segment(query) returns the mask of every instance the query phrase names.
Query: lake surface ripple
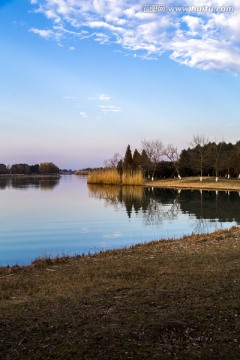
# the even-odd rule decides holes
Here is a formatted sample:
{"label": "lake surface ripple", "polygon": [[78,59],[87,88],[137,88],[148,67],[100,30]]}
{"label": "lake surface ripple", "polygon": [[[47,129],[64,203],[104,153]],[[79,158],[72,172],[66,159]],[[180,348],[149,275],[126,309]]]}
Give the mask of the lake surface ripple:
{"label": "lake surface ripple", "polygon": [[154,188],[87,185],[87,180],[86,176],[64,175],[60,179],[46,178],[0,178],[0,266],[29,264],[38,257],[63,255],[61,254],[73,255],[129,246],[142,242],[159,239],[178,238],[186,234],[207,232],[211,232],[215,230],[229,228],[234,225],[238,225],[240,221],[240,197],[238,192],[220,192],[212,191],[161,189]]}

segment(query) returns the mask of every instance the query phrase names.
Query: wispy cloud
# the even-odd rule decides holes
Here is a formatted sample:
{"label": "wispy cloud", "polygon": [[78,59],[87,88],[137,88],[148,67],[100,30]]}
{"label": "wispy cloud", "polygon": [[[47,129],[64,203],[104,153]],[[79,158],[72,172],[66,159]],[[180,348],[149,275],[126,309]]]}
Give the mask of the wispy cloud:
{"label": "wispy cloud", "polygon": [[102,94],[98,94],[98,99],[103,101],[107,101],[110,100],[110,96],[103,93]]}
{"label": "wispy cloud", "polygon": [[119,107],[110,105],[108,106],[101,105],[100,108],[101,112],[121,112],[121,108]]}
{"label": "wispy cloud", "polygon": [[89,100],[95,100],[106,101],[110,100],[110,96],[103,93],[98,93],[97,95],[92,97],[88,97]]}
{"label": "wispy cloud", "polygon": [[88,117],[87,113],[83,111],[82,111],[79,113],[81,117],[86,118]]}
{"label": "wispy cloud", "polygon": [[[165,53],[173,60],[185,65],[205,70],[220,70],[240,73],[240,50],[239,46],[240,30],[240,11],[239,0],[208,0],[207,4],[208,8],[203,11],[204,4],[198,3],[194,0],[176,0],[173,4],[171,0],[164,1],[165,7],[164,11],[153,12],[150,7],[144,9],[142,1],[133,0],[85,0],[81,1],[65,0],[58,1],[48,0],[31,0],[33,5],[37,12],[43,13],[46,17],[52,21],[52,28],[43,30],[31,28],[31,31],[46,39],[51,38],[58,40],[76,37],[80,40],[91,37],[100,44],[113,43],[119,45],[126,54],[147,59],[155,59]],[[227,7],[231,5],[233,11],[227,11]]]}
{"label": "wispy cloud", "polygon": [[72,96],[64,96],[63,98],[67,100],[73,100],[77,98],[73,96]]}

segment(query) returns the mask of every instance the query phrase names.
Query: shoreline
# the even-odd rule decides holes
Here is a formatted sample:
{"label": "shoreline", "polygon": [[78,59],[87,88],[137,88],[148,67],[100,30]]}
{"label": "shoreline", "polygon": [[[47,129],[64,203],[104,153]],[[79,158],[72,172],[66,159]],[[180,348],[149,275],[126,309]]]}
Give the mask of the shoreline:
{"label": "shoreline", "polygon": [[0,174],[0,178],[15,178],[19,177],[24,178],[47,178],[51,177],[58,178],[62,175],[60,174]]}
{"label": "shoreline", "polygon": [[188,177],[180,179],[164,179],[144,182],[143,186],[147,187],[166,188],[172,188],[186,190],[206,190],[213,191],[211,190],[222,191],[240,191],[240,179],[231,179],[219,178],[218,182],[215,181],[215,177],[204,177],[202,182],[198,177]]}
{"label": "shoreline", "polygon": [[193,244],[197,245],[197,239],[203,237],[207,239],[213,237],[219,233],[223,233],[227,236],[232,236],[232,233],[239,232],[239,239],[240,237],[240,226],[235,225],[228,229],[220,230],[216,230],[212,232],[204,233],[193,233],[189,235],[183,235],[179,238],[163,238],[156,240],[157,239],[144,242],[140,242],[134,245],[130,245],[122,248],[111,249],[107,250],[101,250],[97,252],[93,253],[85,253],[73,255],[65,255],[61,256],[57,255],[53,257],[48,256],[44,257],[38,257],[27,264],[17,265],[19,264],[12,265],[0,266],[0,280],[1,278],[1,272],[7,270],[16,269],[30,269],[36,267],[43,267],[51,265],[54,266],[57,264],[64,264],[70,261],[77,261],[86,258],[90,259],[91,258],[102,257],[107,256],[113,254],[121,254],[126,253],[129,251],[134,251],[134,249],[147,248],[153,245],[157,245],[159,248],[162,245],[175,243],[176,244],[187,241]]}
{"label": "shoreline", "polygon": [[201,182],[199,177],[183,177],[182,180],[169,178],[167,179],[146,180],[142,183],[135,184],[131,184],[127,185],[128,184],[112,183],[106,183],[90,182],[89,184],[97,185],[128,186],[141,186],[146,187],[165,188],[192,190],[227,191],[240,191],[240,179],[236,178],[231,178],[229,179],[220,177],[216,183],[215,177],[203,177],[203,180]]}
{"label": "shoreline", "polygon": [[235,227],[229,230],[220,230],[213,233],[186,236],[178,240],[166,240],[154,241],[119,250],[111,250],[93,255],[78,257],[61,258],[50,261],[46,259],[25,267],[0,268],[0,315],[1,335],[0,348],[3,358],[14,360],[31,360],[56,359],[61,360],[84,359],[91,360],[102,359],[107,360],[148,359],[235,359],[239,358],[240,320],[239,304],[240,288],[240,228]]}
{"label": "shoreline", "polygon": [[224,229],[216,230],[212,232],[202,233],[195,233],[183,235],[179,238],[161,238],[157,240],[156,239],[144,242],[140,242],[136,244],[127,246],[122,248],[103,250],[93,253],[85,253],[73,255],[67,255],[59,256],[57,255],[53,257],[48,256],[44,257],[38,257],[27,264],[17,265],[19,264],[12,265],[0,266],[0,276],[2,271],[7,270],[16,269],[24,269],[38,267],[43,267],[51,265],[60,264],[64,264],[70,261],[81,261],[81,259],[88,258],[104,257],[113,254],[118,254],[130,251],[134,252],[135,249],[146,248],[157,245],[159,247],[164,246],[167,244],[171,245],[172,243],[178,244],[184,241],[191,243],[193,246],[198,244],[198,238],[207,238],[203,241],[209,241],[206,239],[213,237],[218,234],[221,233],[225,234],[227,237],[231,237],[235,232],[239,233],[239,239],[240,237],[240,225],[235,225],[228,229]]}

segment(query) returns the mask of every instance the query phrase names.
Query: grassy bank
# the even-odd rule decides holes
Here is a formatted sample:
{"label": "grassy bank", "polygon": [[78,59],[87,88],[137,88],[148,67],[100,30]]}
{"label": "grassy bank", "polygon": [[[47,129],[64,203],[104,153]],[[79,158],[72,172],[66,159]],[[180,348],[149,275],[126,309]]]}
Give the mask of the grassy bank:
{"label": "grassy bank", "polygon": [[194,235],[178,241],[169,241],[153,242],[123,250],[105,252],[92,256],[39,261],[27,267],[0,268],[0,327],[1,331],[0,350],[3,359],[84,359],[88,360],[129,359],[239,359],[240,343],[240,229],[235,228],[230,231],[222,231],[207,235]]}
{"label": "grassy bank", "polygon": [[88,174],[88,183],[91,184],[96,184],[117,185],[142,185],[144,181],[143,177],[141,172],[135,172],[132,174],[124,172],[123,173],[121,177],[120,175],[116,169],[104,169],[106,170],[98,171],[94,171]]}
{"label": "grassy bank", "polygon": [[203,181],[200,181],[199,177],[187,177],[180,180],[176,178],[177,179],[165,179],[150,181],[145,182],[145,186],[149,186],[167,188],[195,189],[221,190],[233,190],[240,191],[240,179],[233,179],[219,178],[219,182],[216,182],[215,177],[203,177]]}
{"label": "grassy bank", "polygon": [[202,182],[199,177],[186,177],[179,180],[178,178],[164,179],[159,179],[152,181],[144,181],[144,179],[141,172],[135,173],[132,175],[123,172],[122,179],[116,169],[108,169],[100,171],[94,171],[88,174],[88,183],[91,184],[120,185],[118,184],[127,185],[143,185],[151,187],[173,188],[186,189],[191,189],[220,190],[231,190],[240,191],[240,179],[234,179],[220,178],[216,183],[215,177],[204,177]]}

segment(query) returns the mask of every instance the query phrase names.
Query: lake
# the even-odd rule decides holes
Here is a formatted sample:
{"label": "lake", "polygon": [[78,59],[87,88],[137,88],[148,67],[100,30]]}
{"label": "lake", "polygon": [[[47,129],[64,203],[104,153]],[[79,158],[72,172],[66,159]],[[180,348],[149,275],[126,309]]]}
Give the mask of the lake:
{"label": "lake", "polygon": [[209,232],[219,229],[225,229],[240,223],[240,197],[238,192],[219,192],[211,191],[162,189],[141,187],[88,185],[86,176],[65,175],[58,179],[0,178],[0,266],[13,265],[26,265],[38,257],[64,255],[87,254],[109,249],[125,247],[152,240],[171,238],[178,238],[186,234]]}

